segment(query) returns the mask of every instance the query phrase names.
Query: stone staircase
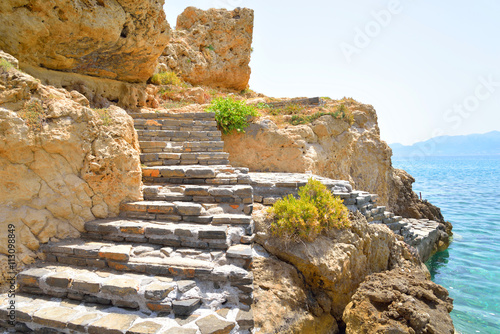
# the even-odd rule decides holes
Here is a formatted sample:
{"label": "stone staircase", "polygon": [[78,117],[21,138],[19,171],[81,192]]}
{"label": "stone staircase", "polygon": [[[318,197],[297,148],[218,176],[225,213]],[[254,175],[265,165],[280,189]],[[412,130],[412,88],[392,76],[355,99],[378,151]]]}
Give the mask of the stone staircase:
{"label": "stone staircase", "polygon": [[[120,217],[86,222],[83,237],[44,245],[46,260],[18,274],[17,279],[19,293],[16,297],[16,332],[55,333],[184,333],[188,334],[231,333],[247,333],[254,327],[251,306],[253,299],[252,250],[254,227],[251,217],[253,205],[253,191],[247,169],[228,166],[228,154],[223,152],[223,143],[212,113],[163,114],[159,113],[142,114],[132,114],[139,137],[143,167],[144,201],[125,203],[120,208]],[[7,295],[1,295],[0,326],[9,327],[2,319],[7,319],[9,302]]]}

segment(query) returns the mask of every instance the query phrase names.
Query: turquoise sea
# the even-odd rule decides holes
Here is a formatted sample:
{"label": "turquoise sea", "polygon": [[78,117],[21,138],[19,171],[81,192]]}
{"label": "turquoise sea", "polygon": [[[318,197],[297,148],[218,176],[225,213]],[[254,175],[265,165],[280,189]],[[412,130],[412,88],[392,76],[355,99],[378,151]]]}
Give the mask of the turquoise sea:
{"label": "turquoise sea", "polygon": [[393,159],[393,166],[407,171],[416,179],[413,188],[417,193],[421,192],[423,198],[440,207],[445,218],[453,224],[454,238],[448,250],[436,254],[426,263],[431,273],[433,281],[447,288],[454,301],[454,309],[451,315],[457,332],[464,334],[477,333],[500,334],[500,156],[481,156],[479,157],[429,157],[417,160]]}

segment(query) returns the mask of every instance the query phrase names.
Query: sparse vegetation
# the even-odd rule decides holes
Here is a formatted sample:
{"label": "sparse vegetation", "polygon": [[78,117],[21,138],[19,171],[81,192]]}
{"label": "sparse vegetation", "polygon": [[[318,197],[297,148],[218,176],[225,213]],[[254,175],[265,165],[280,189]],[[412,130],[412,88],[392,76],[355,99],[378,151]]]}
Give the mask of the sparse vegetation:
{"label": "sparse vegetation", "polygon": [[33,131],[41,131],[43,126],[46,121],[47,116],[41,101],[37,99],[33,99],[24,103],[22,110],[18,114],[26,123],[29,129]]}
{"label": "sparse vegetation", "polygon": [[183,85],[183,81],[179,78],[175,72],[171,71],[165,71],[167,72],[162,72],[154,74],[151,79],[151,83],[158,85],[172,85],[179,86]]}
{"label": "sparse vegetation", "polygon": [[313,241],[322,231],[334,228],[339,229],[349,227],[350,223],[348,216],[349,212],[340,198],[336,197],[320,182],[311,178],[306,185],[299,189],[299,198],[290,195],[276,202],[268,211],[269,215],[272,220],[270,230],[273,235],[278,236],[287,240],[302,240]]}
{"label": "sparse vegetation", "polygon": [[109,109],[105,108],[100,108],[102,109],[92,109],[97,112],[99,116],[103,123],[103,125],[108,126],[112,124],[112,118],[109,112]]}
{"label": "sparse vegetation", "polygon": [[213,46],[211,45],[207,46],[206,47],[206,48],[212,51],[214,51],[215,50]]}
{"label": "sparse vegetation", "polygon": [[161,104],[161,106],[162,108],[169,109],[181,108],[190,104],[192,104],[191,102],[183,101],[168,101]]}
{"label": "sparse vegetation", "polygon": [[14,67],[11,63],[6,60],[2,58],[0,60],[0,68],[4,70],[4,71],[8,71],[14,68]]}
{"label": "sparse vegetation", "polygon": [[248,126],[247,118],[251,116],[258,116],[258,111],[252,106],[246,105],[244,101],[238,101],[230,97],[225,98],[217,98],[212,100],[210,106],[205,110],[208,112],[215,112],[215,118],[221,131],[226,135],[235,131],[244,133],[244,129]]}
{"label": "sparse vegetation", "polygon": [[311,115],[293,115],[290,121],[292,125],[306,124],[314,121],[320,117],[325,115],[329,115],[337,119],[342,119],[346,121],[352,125],[354,121],[353,115],[344,104],[340,104],[335,112],[328,112],[318,111]]}

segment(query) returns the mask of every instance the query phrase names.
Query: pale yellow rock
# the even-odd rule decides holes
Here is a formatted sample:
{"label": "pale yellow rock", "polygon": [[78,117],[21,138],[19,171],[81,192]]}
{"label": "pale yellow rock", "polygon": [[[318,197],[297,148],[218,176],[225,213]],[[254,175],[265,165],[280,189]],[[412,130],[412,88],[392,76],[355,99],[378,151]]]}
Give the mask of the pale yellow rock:
{"label": "pale yellow rock", "polygon": [[[344,309],[361,282],[369,275],[391,269],[397,266],[401,267],[416,265],[419,261],[411,256],[407,262],[402,254],[406,246],[403,242],[398,240],[387,226],[379,224],[368,224],[361,214],[352,215],[351,227],[341,230],[333,229],[319,236],[313,241],[292,242],[268,235],[269,227],[269,221],[263,211],[258,211],[253,214],[258,234],[257,242],[263,246],[267,251],[283,261],[290,264],[299,271],[304,280],[304,285],[308,287],[312,295],[307,302],[313,316],[318,317],[325,313],[333,315],[337,320],[341,319]],[[264,291],[271,291],[275,294],[284,288],[267,282]],[[260,275],[259,271],[273,270],[269,268],[255,266],[254,273],[257,283]]]}
{"label": "pale yellow rock", "polygon": [[249,66],[253,33],[253,25],[254,15],[253,10],[246,8],[237,8],[232,11],[221,9],[210,9],[205,11],[189,6],[177,19],[176,30],[172,35],[172,39],[165,49],[160,59],[160,64],[157,71],[166,70],[172,70],[179,74],[182,79],[193,84],[220,87],[241,90],[247,88],[251,70]]}
{"label": "pale yellow rock", "polygon": [[[97,218],[115,216],[119,213],[120,202],[142,200],[141,186],[141,172],[137,137],[132,120],[125,111],[117,107],[108,108],[103,115],[74,100],[82,100],[81,96],[64,90],[39,84],[33,77],[13,69],[6,71],[0,68],[0,85],[7,88],[1,93],[17,91],[19,93],[7,95],[16,97],[7,100],[0,98],[0,188],[7,190],[0,192],[0,212],[2,229],[10,223],[16,224],[16,241],[19,264],[32,262],[41,243],[45,243],[54,238],[78,237],[84,229],[84,223]],[[7,254],[5,234],[0,232],[0,253]],[[92,164],[97,164],[99,168],[91,168]]]}
{"label": "pale yellow rock", "polygon": [[162,52],[169,39],[170,28],[165,19],[163,8],[164,1],[149,0],[133,1],[128,0],[70,1],[54,0],[50,1],[40,0],[29,1],[3,0],[0,9],[0,48],[16,57],[22,63],[60,71],[75,72],[95,76],[133,82],[144,82],[153,74],[158,57]]}
{"label": "pale yellow rock", "polygon": [[444,221],[439,209],[426,202],[420,201],[412,190],[413,178],[406,172],[393,168],[391,161],[392,150],[381,138],[375,110],[372,106],[352,102],[350,107],[354,121],[351,125],[346,120],[336,119],[328,115],[323,116],[309,124],[294,126],[290,125],[279,127],[271,120],[262,118],[249,125],[244,134],[233,134],[223,136],[225,152],[229,152],[229,160],[233,166],[249,167],[250,171],[310,173],[334,179],[348,180],[354,188],[380,195],[376,204],[387,206],[389,210],[406,217],[423,218]]}

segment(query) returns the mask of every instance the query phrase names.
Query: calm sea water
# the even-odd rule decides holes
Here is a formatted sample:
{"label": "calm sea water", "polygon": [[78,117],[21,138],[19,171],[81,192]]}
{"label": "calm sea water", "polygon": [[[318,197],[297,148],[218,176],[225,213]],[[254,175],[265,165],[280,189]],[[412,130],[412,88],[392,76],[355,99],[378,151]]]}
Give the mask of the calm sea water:
{"label": "calm sea water", "polygon": [[456,330],[461,334],[477,333],[500,334],[500,156],[486,156],[484,157],[430,157],[418,160],[393,159],[393,166],[407,171],[417,179],[412,188],[417,192],[421,192],[423,198],[440,207],[446,220],[452,221],[454,234],[453,241],[447,250],[436,254],[426,263],[431,273],[433,281],[447,288],[454,301],[454,309],[451,314]]}

